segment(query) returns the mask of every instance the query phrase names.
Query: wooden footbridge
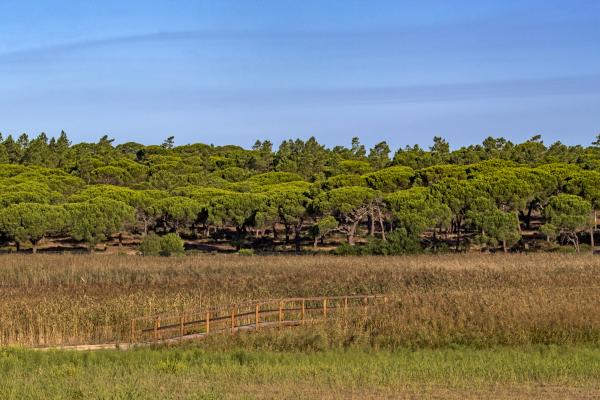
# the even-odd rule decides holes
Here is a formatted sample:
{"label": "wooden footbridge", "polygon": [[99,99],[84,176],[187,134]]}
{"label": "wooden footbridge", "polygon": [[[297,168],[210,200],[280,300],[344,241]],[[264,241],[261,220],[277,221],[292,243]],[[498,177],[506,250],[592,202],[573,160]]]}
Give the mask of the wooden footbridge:
{"label": "wooden footbridge", "polygon": [[257,330],[275,327],[292,326],[315,322],[324,321],[333,316],[348,312],[353,309],[364,309],[367,313],[369,308],[386,305],[390,296],[370,295],[356,295],[351,296],[289,298],[249,302],[208,309],[138,318],[131,320],[130,343],[144,343],[167,342],[205,337],[212,334],[233,333],[240,331]]}
{"label": "wooden footbridge", "polygon": [[100,337],[112,337],[104,342],[100,338],[93,344],[37,348],[41,350],[49,349],[94,350],[116,348],[127,349],[132,347],[163,343],[171,343],[187,340],[201,339],[211,335],[253,331],[271,328],[297,326],[312,323],[330,321],[335,317],[342,317],[358,310],[368,316],[370,308],[386,306],[392,297],[385,295],[351,295],[347,296],[307,297],[253,301],[218,307],[167,313],[132,319],[128,331],[118,328],[119,334],[112,328],[106,334],[100,333]]}

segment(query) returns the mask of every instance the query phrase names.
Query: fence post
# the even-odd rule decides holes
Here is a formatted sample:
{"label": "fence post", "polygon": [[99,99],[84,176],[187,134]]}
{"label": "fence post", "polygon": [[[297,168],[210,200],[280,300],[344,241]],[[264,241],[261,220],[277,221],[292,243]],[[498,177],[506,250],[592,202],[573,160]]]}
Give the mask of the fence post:
{"label": "fence post", "polygon": [[255,309],[255,329],[258,330],[259,328],[260,316],[259,318],[260,309],[260,305],[258,304],[256,304]]}
{"label": "fence post", "polygon": [[304,324],[305,318],[305,299],[302,299],[301,310],[301,320],[302,324]]}
{"label": "fence post", "polygon": [[206,314],[206,335],[208,335],[210,331],[210,311],[207,311]]}
{"label": "fence post", "polygon": [[180,337],[183,338],[184,334],[184,314],[182,313],[180,317]]}
{"label": "fence post", "polygon": [[279,304],[279,324],[282,325],[283,319],[283,301],[280,301]]}
{"label": "fence post", "polygon": [[327,299],[325,299],[327,298],[323,299],[323,315],[324,319],[327,319]]}
{"label": "fence post", "polygon": [[348,298],[346,297],[344,297],[344,312],[347,312],[348,306]]}
{"label": "fence post", "polygon": [[236,307],[234,306],[236,305],[232,306],[231,319],[231,332],[234,333],[235,331],[235,313]]}
{"label": "fence post", "polygon": [[154,340],[157,341],[158,339],[158,331],[160,327],[160,318],[158,315],[155,320],[154,333]]}

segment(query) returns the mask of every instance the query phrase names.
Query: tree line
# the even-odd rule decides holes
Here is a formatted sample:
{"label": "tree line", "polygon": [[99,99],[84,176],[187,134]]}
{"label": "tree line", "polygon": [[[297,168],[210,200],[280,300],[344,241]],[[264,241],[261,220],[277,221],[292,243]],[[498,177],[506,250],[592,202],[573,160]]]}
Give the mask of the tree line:
{"label": "tree line", "polygon": [[0,243],[5,247],[31,247],[34,253],[42,239],[82,242],[92,250],[100,243],[134,237],[177,235],[191,242],[201,240],[230,244],[235,249],[252,248],[274,251],[277,246],[286,245],[298,252],[305,246],[336,245],[339,254],[400,254],[424,251],[465,251],[472,248],[491,251],[555,250],[567,245],[578,251],[589,245],[593,252],[597,210],[600,206],[600,135],[588,146],[570,146],[557,142],[546,146],[539,135],[517,145],[503,138],[488,137],[482,143],[453,150],[445,139],[436,136],[431,147],[407,146],[393,153],[385,141],[368,149],[355,137],[349,146],[325,147],[314,138],[283,141],[276,151],[270,141],[257,141],[250,150],[237,146],[214,146],[200,143],[176,146],[171,136],[160,145],[146,145],[130,142],[116,145],[106,135],[95,143],[72,144],[64,132],[56,139],[42,133],[31,140],[27,135],[0,137]]}

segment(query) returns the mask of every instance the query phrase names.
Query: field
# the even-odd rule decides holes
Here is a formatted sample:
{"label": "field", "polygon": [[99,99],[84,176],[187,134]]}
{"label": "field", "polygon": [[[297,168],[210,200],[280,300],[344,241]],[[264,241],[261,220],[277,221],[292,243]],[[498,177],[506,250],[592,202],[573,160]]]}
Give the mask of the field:
{"label": "field", "polygon": [[[501,397],[592,398],[600,395],[600,258],[590,255],[470,255],[402,257],[260,256],[214,255],[160,258],[107,255],[7,255],[0,257],[0,342],[5,348],[0,351],[0,398],[42,398],[175,398],[214,398],[415,397]],[[352,294],[390,294],[395,301],[384,309],[299,328],[265,330],[258,333],[214,336],[197,343],[136,349],[132,351],[74,352],[56,351],[42,352],[21,348],[41,346],[94,342],[99,327],[128,327],[131,318],[163,312],[269,298]]]}
{"label": "field", "polygon": [[596,398],[600,392],[600,350],[596,347],[539,346],[524,348],[504,348],[481,349],[459,348],[384,351],[358,350],[347,351],[335,350],[316,352],[250,350],[234,349],[219,351],[190,346],[171,349],[144,349],[127,352],[109,351],[91,353],[69,352],[42,353],[15,349],[0,351],[0,393],[3,399],[156,399],[287,398],[291,399],[342,398],[534,398],[554,399],[575,398]]}

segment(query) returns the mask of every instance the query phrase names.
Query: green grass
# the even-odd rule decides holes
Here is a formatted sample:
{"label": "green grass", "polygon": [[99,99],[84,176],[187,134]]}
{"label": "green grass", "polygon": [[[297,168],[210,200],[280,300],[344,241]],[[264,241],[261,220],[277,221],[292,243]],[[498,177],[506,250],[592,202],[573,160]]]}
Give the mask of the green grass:
{"label": "green grass", "polygon": [[146,348],[129,351],[72,352],[64,351],[37,352],[32,350],[10,348],[0,349],[0,399],[208,399],[231,398],[270,398],[409,397],[414,394],[448,397],[470,397],[492,393],[517,393],[548,398],[600,395],[600,348],[589,346],[557,346],[499,347],[487,349],[455,348],[385,351],[359,350],[331,350],[319,352],[286,352],[234,349],[223,351],[190,344],[182,347],[166,348]]}

